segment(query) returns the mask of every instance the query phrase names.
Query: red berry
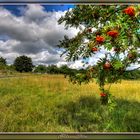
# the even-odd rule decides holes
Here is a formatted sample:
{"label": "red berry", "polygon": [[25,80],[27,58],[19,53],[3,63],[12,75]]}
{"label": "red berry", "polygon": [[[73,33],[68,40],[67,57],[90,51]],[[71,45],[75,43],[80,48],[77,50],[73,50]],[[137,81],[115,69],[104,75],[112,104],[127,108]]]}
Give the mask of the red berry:
{"label": "red berry", "polygon": [[98,48],[97,47],[93,47],[92,50],[94,52],[98,51]]}
{"label": "red berry", "polygon": [[111,68],[111,64],[108,62],[106,62],[103,66],[104,69],[110,69]]}
{"label": "red berry", "polygon": [[100,96],[103,97],[107,96],[107,94],[105,93],[100,93]]}
{"label": "red berry", "polygon": [[133,59],[134,57],[135,56],[131,53],[129,53],[128,56],[129,59]]}
{"label": "red berry", "polygon": [[135,16],[135,10],[133,6],[130,6],[123,10],[124,13],[129,15],[130,16]]}
{"label": "red berry", "polygon": [[102,36],[97,35],[99,36],[96,37],[96,41],[100,44],[104,42],[105,40],[106,39]]}
{"label": "red berry", "polygon": [[107,31],[107,35],[108,35],[114,38],[118,36],[118,31],[116,30],[112,30],[108,32]]}

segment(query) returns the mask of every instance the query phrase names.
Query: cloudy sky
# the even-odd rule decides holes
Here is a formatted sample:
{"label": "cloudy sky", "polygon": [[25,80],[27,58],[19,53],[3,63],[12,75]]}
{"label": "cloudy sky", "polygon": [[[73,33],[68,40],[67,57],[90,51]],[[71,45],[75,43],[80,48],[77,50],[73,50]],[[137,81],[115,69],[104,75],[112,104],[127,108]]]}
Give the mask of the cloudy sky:
{"label": "cloudy sky", "polygon": [[[64,24],[58,25],[57,20],[63,15],[64,15],[67,10],[74,7],[74,5],[44,5],[34,4],[31,4],[27,5],[6,5],[0,6],[0,56],[6,58],[8,64],[12,64],[15,58],[21,55],[26,55],[32,58],[34,65],[38,65],[41,64],[46,65],[55,64],[58,66],[65,64],[73,68],[81,68],[82,64],[81,60],[74,62],[76,63],[70,62],[69,63],[65,61],[65,57],[60,57],[61,52],[62,54],[62,49],[57,48],[58,41],[63,39],[64,35],[69,35],[67,36],[72,37],[76,35],[78,31],[74,28],[70,28],[69,30],[65,30],[64,28]],[[104,56],[101,50],[100,54],[95,55],[95,57],[93,60],[92,58],[88,60],[90,64],[95,64],[99,57]]]}
{"label": "cloudy sky", "polygon": [[[62,40],[65,34],[71,37],[75,36],[75,34],[79,31],[73,28],[66,30],[64,29],[64,25],[58,25],[57,20],[63,15],[64,15],[67,10],[74,7],[74,5],[48,5],[30,4],[28,5],[19,5],[13,6],[15,5],[10,5],[0,6],[0,56],[1,56],[7,59],[8,64],[12,64],[14,60],[17,56],[24,55],[26,55],[32,58],[33,62],[35,65],[42,64],[46,65],[53,64],[59,65],[66,64],[65,58],[63,57],[60,58],[60,55],[63,51],[56,47],[57,43],[58,45],[59,40]],[[76,64],[72,63],[67,64],[69,65],[69,66],[74,67],[74,65],[78,65],[77,67],[79,67],[79,65],[77,61]]]}

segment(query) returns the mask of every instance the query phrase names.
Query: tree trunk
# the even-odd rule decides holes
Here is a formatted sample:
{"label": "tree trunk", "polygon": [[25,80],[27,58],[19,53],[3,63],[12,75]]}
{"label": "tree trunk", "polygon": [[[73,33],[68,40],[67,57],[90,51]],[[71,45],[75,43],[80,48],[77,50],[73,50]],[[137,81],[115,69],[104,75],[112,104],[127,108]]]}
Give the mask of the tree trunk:
{"label": "tree trunk", "polygon": [[101,101],[102,106],[103,105],[107,105],[108,103],[108,95],[104,96],[101,96],[101,100],[100,98]]}

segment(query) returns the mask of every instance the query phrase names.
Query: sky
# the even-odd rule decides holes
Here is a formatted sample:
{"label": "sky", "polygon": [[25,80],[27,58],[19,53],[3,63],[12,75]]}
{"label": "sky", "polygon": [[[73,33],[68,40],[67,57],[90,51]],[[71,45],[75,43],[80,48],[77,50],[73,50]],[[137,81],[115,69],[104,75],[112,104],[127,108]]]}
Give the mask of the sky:
{"label": "sky", "polygon": [[[72,68],[74,68],[78,69],[83,68],[83,64],[82,61],[84,60],[78,60],[74,62],[66,62],[65,56],[61,57],[60,56],[64,50],[58,48],[57,45],[59,44],[59,40],[63,39],[65,34],[66,35],[70,37],[70,38],[75,36],[79,31],[79,29],[71,28],[67,30],[65,30],[64,24],[58,25],[58,19],[66,13],[66,11],[74,7],[74,5],[47,5],[33,4],[30,4],[26,5],[6,5],[0,6],[0,56],[6,58],[8,64],[12,64],[14,62],[15,58],[22,55],[26,55],[29,57],[31,57],[34,65],[50,65],[54,64],[58,66],[65,65],[65,64]],[[103,56],[102,52],[101,52],[96,55],[94,59],[91,58],[88,60],[91,65],[95,64],[97,61],[99,56]]]}
{"label": "sky", "polygon": [[67,63],[65,59],[65,57],[60,57],[61,52],[62,54],[62,49],[57,48],[57,44],[60,42],[58,41],[63,39],[64,35],[68,35],[70,37],[74,37],[78,31],[77,29],[72,28],[68,30],[64,30],[64,24],[60,25],[59,26],[57,22],[60,17],[65,14],[65,12],[69,9],[74,7],[74,5],[44,5],[35,4],[31,4],[27,5],[6,5],[0,6],[0,56],[6,58],[8,64],[12,64],[14,62],[15,58],[21,55],[26,55],[32,58],[34,65],[38,65],[40,64],[45,65],[49,65],[54,64],[60,66],[64,64],[66,64],[70,66],[71,67],[79,67],[78,62],[75,64],[71,62]]}
{"label": "sky", "polygon": [[[65,57],[66,56],[60,57],[60,54],[64,51],[56,46],[60,42],[58,41],[64,39],[64,35],[68,35],[70,38],[75,36],[78,33],[79,29],[71,28],[65,31],[64,24],[58,25],[58,19],[65,14],[67,10],[74,7],[74,5],[46,5],[34,4],[30,4],[26,5],[1,5],[0,8],[0,56],[6,58],[8,64],[12,64],[14,62],[15,58],[22,55],[26,55],[29,57],[31,57],[34,65],[49,65],[54,64],[58,66],[60,66],[66,64],[70,67],[73,68],[78,68],[78,69],[83,67],[82,60],[79,60],[75,62],[66,62]],[[101,52],[95,55],[94,58],[95,59],[91,58],[88,60],[91,65],[95,64],[99,58],[104,56],[104,51],[106,50],[101,50]]]}

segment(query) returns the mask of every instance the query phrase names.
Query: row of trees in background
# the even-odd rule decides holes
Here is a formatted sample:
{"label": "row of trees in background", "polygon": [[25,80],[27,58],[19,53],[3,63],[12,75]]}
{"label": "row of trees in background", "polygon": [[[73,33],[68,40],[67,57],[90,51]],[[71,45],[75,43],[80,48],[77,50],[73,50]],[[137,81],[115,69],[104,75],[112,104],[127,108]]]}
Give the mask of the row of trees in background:
{"label": "row of trees in background", "polygon": [[[47,66],[43,65],[34,66],[32,62],[32,59],[31,58],[24,55],[22,56],[17,57],[12,65],[7,65],[7,62],[5,58],[1,57],[0,58],[0,70],[2,71],[6,71],[4,72],[8,71],[13,72],[15,71],[20,72],[30,72],[42,74],[48,73],[46,74],[64,74],[66,78],[67,75],[72,76],[73,76],[77,73],[81,73],[86,74],[87,69],[81,69],[79,70],[70,68],[66,65],[62,65],[61,67],[57,67],[56,65],[51,65]],[[137,70],[133,71],[126,71],[123,76],[124,79],[140,79],[140,70]]]}
{"label": "row of trees in background", "polygon": [[80,71],[80,72],[84,72],[86,70],[82,69],[81,70],[73,69],[69,68],[67,65],[63,65],[60,67],[55,66],[57,65],[51,65],[47,66],[43,65],[39,65],[35,67],[34,70],[35,73],[41,73],[56,74],[64,74],[65,76],[70,75],[76,74],[76,73]]}
{"label": "row of trees in background", "polygon": [[42,73],[55,74],[60,74],[71,75],[76,73],[80,71],[85,71],[83,70],[78,70],[69,68],[67,65],[64,65],[60,67],[58,67],[55,65],[48,65],[50,66],[40,65],[34,66],[31,58],[24,55],[22,56],[20,56],[15,59],[13,64],[11,65],[7,65],[6,59],[2,57],[0,57],[0,70],[3,71],[8,71],[6,70],[21,72],[27,72],[40,73],[44,74]]}
{"label": "row of trees in background", "polygon": [[22,55],[24,56],[20,56],[15,59],[13,64],[11,65],[7,65],[7,62],[5,58],[1,57],[0,58],[0,68],[1,72],[11,71],[14,72],[12,71],[25,72],[31,72],[34,66],[33,67],[32,59],[29,57]]}

